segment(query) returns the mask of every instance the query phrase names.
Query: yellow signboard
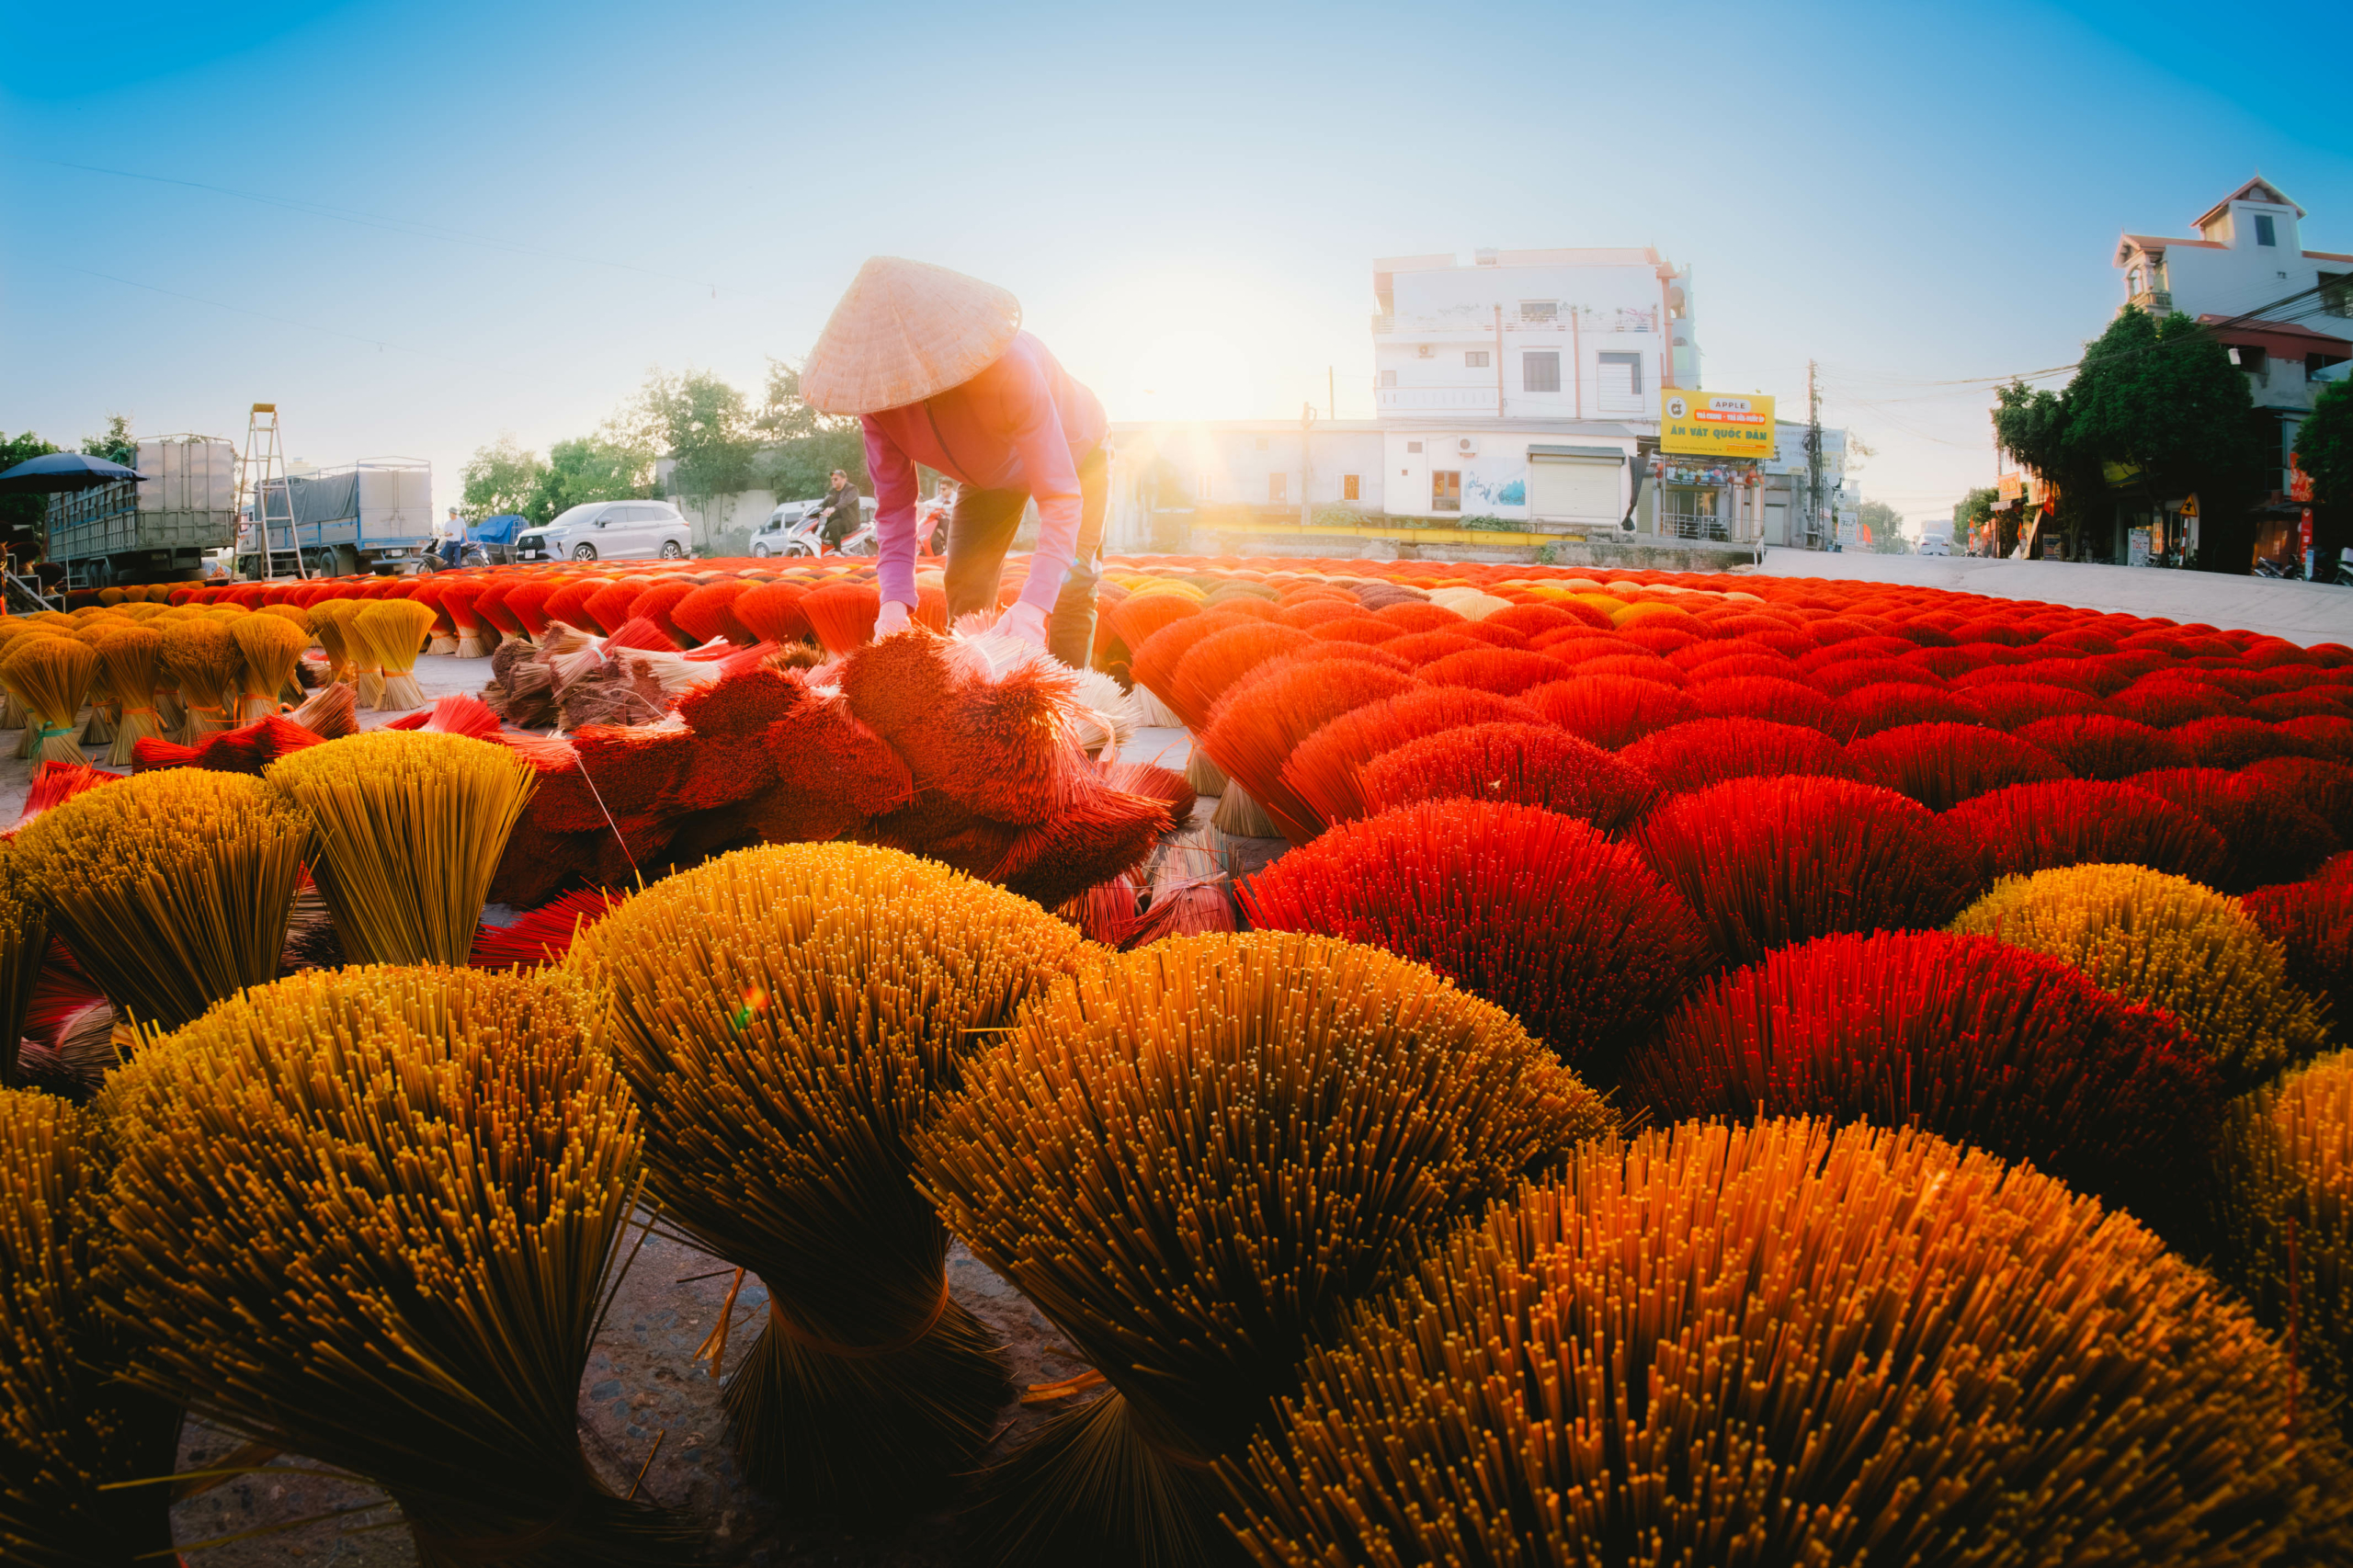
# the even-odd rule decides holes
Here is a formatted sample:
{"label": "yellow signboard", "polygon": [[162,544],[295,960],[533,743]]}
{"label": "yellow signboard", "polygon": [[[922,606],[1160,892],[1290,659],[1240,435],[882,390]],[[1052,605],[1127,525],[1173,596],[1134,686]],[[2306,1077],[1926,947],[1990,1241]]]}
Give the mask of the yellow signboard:
{"label": "yellow signboard", "polygon": [[1772,459],[1777,451],[1773,398],[1761,394],[1723,394],[1684,389],[1662,390],[1660,448],[1662,453],[1745,459]]}

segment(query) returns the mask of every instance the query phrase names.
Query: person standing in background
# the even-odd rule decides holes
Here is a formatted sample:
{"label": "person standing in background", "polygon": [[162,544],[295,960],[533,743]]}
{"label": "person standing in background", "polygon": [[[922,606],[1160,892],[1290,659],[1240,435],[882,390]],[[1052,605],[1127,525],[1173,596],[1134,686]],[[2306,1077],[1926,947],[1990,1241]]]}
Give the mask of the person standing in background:
{"label": "person standing in background", "polygon": [[1039,505],[1041,531],[1020,597],[1001,616],[998,629],[1082,669],[1092,655],[1100,543],[1108,501],[1107,417],[1097,398],[1065,372],[1042,343],[1020,328],[1020,305],[1008,291],[947,269],[892,256],[867,261],[830,318],[801,373],[802,397],[820,413],[860,415],[878,501],[878,576],[883,605],[875,629],[878,639],[905,628],[915,605],[917,463],[932,468],[959,484],[948,528],[945,585],[949,619],[996,608],[1004,560],[1030,499]]}

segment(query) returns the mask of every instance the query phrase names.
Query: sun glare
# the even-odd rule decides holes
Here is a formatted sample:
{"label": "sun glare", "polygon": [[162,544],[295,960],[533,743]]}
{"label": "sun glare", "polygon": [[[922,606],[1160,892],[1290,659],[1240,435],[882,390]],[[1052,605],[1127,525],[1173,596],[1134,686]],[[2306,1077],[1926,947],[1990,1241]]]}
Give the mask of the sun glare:
{"label": "sun glare", "polygon": [[1227,338],[1203,330],[1183,330],[1164,335],[1149,345],[1137,360],[1130,379],[1130,406],[1135,417],[1150,420],[1185,420],[1248,417],[1254,407],[1251,365],[1244,352]]}

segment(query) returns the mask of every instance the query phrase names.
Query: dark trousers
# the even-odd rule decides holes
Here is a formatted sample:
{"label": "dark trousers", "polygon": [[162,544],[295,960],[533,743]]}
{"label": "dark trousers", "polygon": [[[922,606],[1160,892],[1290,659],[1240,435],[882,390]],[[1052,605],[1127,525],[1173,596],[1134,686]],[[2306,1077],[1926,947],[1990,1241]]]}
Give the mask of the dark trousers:
{"label": "dark trousers", "polygon": [[[1005,555],[1011,545],[1030,497],[1023,489],[985,490],[968,485],[960,489],[949,523],[945,585],[949,619],[996,608]],[[1071,570],[1062,587],[1047,627],[1047,652],[1075,669],[1086,669],[1092,659],[1101,542],[1108,506],[1108,456],[1099,445],[1078,459],[1076,467],[1081,494],[1081,518]]]}

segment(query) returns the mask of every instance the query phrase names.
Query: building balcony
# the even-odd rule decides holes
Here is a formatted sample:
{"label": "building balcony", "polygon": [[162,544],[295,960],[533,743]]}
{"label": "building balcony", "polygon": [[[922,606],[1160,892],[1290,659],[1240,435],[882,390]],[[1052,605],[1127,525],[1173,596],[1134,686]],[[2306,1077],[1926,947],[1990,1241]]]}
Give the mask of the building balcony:
{"label": "building balcony", "polygon": [[[1565,335],[1573,331],[1588,335],[1655,334],[1659,328],[1659,313],[1656,310],[1563,311],[1549,318],[1523,318],[1507,310],[1502,324],[1505,333]],[[1382,313],[1370,316],[1370,330],[1377,336],[1405,336],[1413,338],[1492,337],[1496,327],[1492,311],[1484,313],[1454,312],[1439,315]]]}
{"label": "building balcony", "polygon": [[2165,316],[2175,312],[2170,290],[2144,290],[2131,294],[2128,303],[2153,316]]}

